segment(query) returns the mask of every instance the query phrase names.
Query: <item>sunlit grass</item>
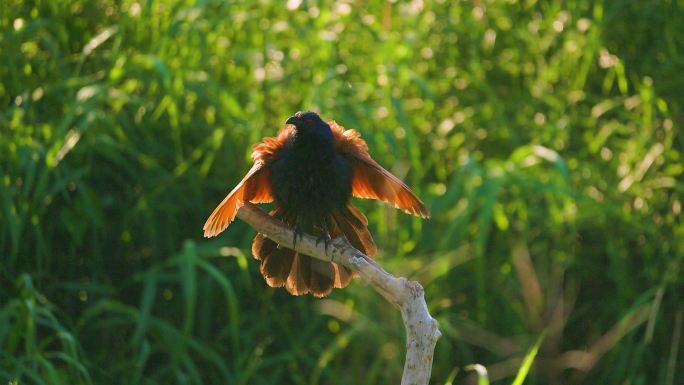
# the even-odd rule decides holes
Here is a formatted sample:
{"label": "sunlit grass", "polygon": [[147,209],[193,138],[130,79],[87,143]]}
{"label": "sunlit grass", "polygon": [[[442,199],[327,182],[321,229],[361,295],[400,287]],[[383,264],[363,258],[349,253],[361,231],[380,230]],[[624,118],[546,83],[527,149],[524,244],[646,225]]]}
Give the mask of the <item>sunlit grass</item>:
{"label": "sunlit grass", "polygon": [[437,343],[432,382],[460,384],[473,374],[465,366],[477,362],[488,372],[478,380],[500,384],[635,383],[674,385],[683,345],[671,335],[681,328],[681,266],[684,255],[682,137],[682,9],[676,2],[480,2],[422,1],[385,3],[178,1],[6,1],[0,9],[0,250],[0,383],[39,384],[212,384],[357,384],[398,383],[403,365],[404,330],[397,312],[359,281],[323,302],[266,288],[248,249],[254,231],[238,221],[217,239],[203,240],[201,226],[208,213],[249,167],[250,145],[275,132],[294,110],[312,109],[362,133],[376,159],[409,184],[429,206],[434,218],[425,222],[374,202],[355,201],[368,216],[386,269],[423,282],[430,310],[440,322],[444,337]]}

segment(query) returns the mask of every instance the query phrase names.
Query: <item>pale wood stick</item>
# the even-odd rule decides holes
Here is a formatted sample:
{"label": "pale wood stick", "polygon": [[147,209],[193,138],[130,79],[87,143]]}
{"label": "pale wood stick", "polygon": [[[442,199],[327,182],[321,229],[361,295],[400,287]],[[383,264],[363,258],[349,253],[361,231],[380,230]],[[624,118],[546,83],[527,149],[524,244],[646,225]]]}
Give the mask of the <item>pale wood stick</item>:
{"label": "pale wood stick", "polygon": [[[327,253],[324,244],[311,235],[305,234],[300,239],[298,236],[295,251],[325,261],[332,261],[345,266],[357,273],[388,301],[400,310],[407,334],[406,357],[401,385],[427,385],[430,378],[435,345],[441,334],[436,320],[429,314],[422,286],[417,282],[395,277],[383,269],[373,260],[350,245],[344,237],[332,240]],[[253,204],[247,203],[236,212],[238,217],[275,242],[289,248],[293,248],[294,231],[282,222],[269,216]]]}

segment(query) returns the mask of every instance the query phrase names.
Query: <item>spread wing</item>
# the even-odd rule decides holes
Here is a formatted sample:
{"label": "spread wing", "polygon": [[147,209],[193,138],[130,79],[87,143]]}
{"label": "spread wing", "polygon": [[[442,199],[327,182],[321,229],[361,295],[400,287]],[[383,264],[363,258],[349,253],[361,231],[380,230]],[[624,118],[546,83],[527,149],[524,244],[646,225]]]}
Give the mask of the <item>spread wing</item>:
{"label": "spread wing", "polygon": [[256,162],[239,184],[231,191],[215,209],[209,217],[203,227],[205,237],[213,237],[225,230],[234,219],[238,209],[242,206],[244,202],[261,203],[267,203],[273,200],[268,177],[270,171],[264,162]]}
{"label": "spread wing", "polygon": [[234,219],[238,210],[245,202],[258,203],[268,203],[273,201],[273,196],[270,185],[269,178],[270,171],[269,164],[285,143],[292,131],[292,127],[286,127],[275,137],[265,137],[263,142],[255,145],[252,155],[255,163],[245,176],[214,210],[205,223],[203,228],[205,237],[213,237],[225,230]]}
{"label": "spread wing", "polygon": [[336,151],[348,156],[352,161],[353,168],[352,175],[352,193],[355,197],[385,201],[410,214],[425,218],[430,217],[427,209],[421,200],[399,179],[381,166],[370,157],[366,143],[355,130],[346,130],[332,120],[329,124],[333,132]]}

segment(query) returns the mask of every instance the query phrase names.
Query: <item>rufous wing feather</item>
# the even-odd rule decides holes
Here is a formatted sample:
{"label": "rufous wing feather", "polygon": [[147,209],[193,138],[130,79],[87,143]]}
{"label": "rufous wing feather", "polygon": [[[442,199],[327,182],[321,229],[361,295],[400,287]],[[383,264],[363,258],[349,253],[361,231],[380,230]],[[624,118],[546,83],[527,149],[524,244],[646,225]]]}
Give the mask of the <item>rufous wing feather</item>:
{"label": "rufous wing feather", "polygon": [[238,210],[245,202],[260,203],[267,203],[273,201],[272,193],[270,188],[270,184],[268,180],[269,170],[262,161],[257,161],[242,180],[223,200],[214,210],[205,223],[203,228],[205,237],[212,237],[217,235],[227,228],[227,227],[234,219]]}
{"label": "rufous wing feather", "polygon": [[424,218],[430,217],[427,209],[421,200],[402,181],[385,169],[370,157],[366,143],[355,130],[346,130],[332,120],[329,124],[333,132],[336,151],[347,156],[352,162],[352,195],[359,198],[374,199],[385,201],[406,212]]}
{"label": "rufous wing feather", "polygon": [[254,165],[242,180],[224,199],[216,208],[208,218],[203,228],[205,237],[213,237],[224,231],[234,219],[238,209],[246,202],[257,203],[268,203],[273,201],[273,195],[270,187],[269,176],[270,170],[268,166],[270,162],[278,153],[292,133],[292,127],[288,126],[279,132],[276,137],[265,137],[261,143],[254,145],[252,156],[254,160]]}
{"label": "rufous wing feather", "polygon": [[383,168],[373,160],[369,158],[365,159],[355,158],[353,162],[352,187],[352,195],[356,197],[370,199],[378,199],[392,204],[396,207],[410,214],[425,218],[430,216],[427,209],[417,196],[400,180],[388,171]]}

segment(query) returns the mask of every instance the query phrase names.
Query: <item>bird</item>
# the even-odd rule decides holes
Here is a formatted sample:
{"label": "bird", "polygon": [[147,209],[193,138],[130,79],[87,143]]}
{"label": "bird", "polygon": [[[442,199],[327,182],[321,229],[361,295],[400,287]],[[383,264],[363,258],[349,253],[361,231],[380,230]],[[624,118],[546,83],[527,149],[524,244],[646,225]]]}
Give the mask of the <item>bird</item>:
{"label": "bird", "polygon": [[[268,214],[295,229],[294,241],[304,232],[318,236],[325,244],[327,251],[328,243],[334,237],[345,236],[352,246],[372,258],[378,251],[369,230],[367,217],[351,204],[350,197],[354,197],[384,201],[405,212],[423,218],[429,218],[430,214],[424,204],[409,187],[370,157],[367,144],[355,129],[346,129],[333,120],[326,122],[316,112],[300,111],[287,119],[284,126],[275,137],[265,137],[262,142],[254,145],[252,155],[254,164],[244,177],[227,195],[209,216],[203,228],[205,237],[213,237],[224,231],[234,219],[239,208],[245,203],[273,203],[273,208]],[[325,297],[335,288],[344,288],[349,284],[354,274],[350,269],[337,263],[315,259],[280,245],[258,232],[252,243],[252,254],[260,264],[260,272],[270,287],[283,287],[292,295],[311,294],[316,297]]]}

